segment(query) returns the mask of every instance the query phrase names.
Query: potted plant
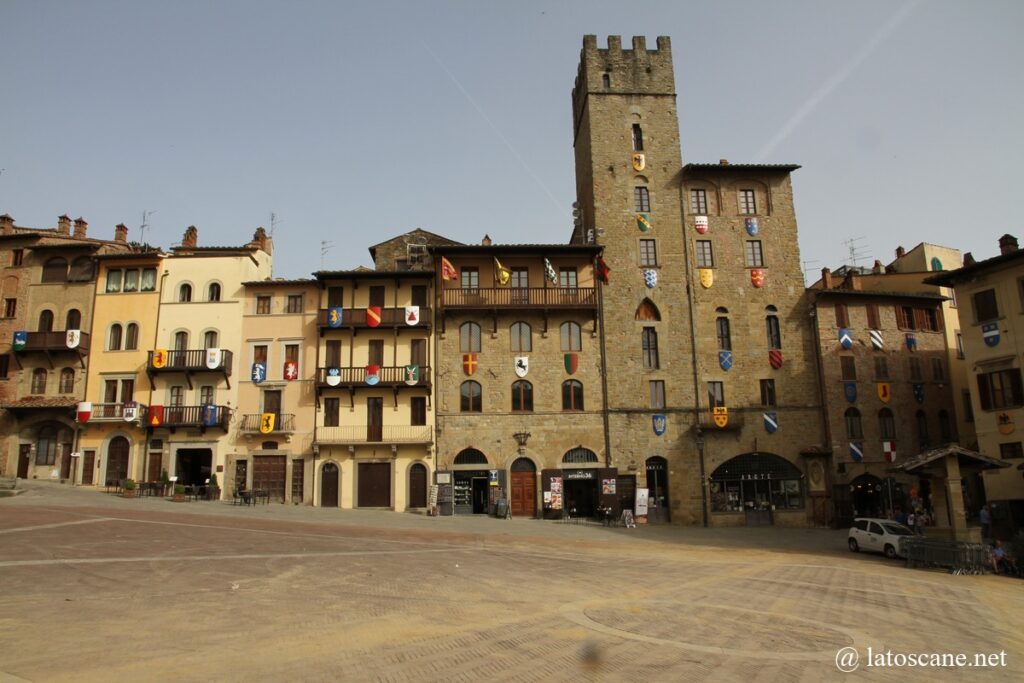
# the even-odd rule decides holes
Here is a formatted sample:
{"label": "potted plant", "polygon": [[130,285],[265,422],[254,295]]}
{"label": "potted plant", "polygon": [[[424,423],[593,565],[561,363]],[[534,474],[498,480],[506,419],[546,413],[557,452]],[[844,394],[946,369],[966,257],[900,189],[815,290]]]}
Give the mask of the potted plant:
{"label": "potted plant", "polygon": [[136,482],[132,479],[126,479],[123,486],[122,496],[130,498],[132,497],[136,497],[137,493],[137,487]]}
{"label": "potted plant", "polygon": [[182,484],[174,484],[174,494],[172,500],[174,502],[186,502],[185,491],[185,486]]}
{"label": "potted plant", "polygon": [[207,500],[219,500],[221,496],[221,492],[216,474],[217,473],[212,473],[208,481],[207,492]]}

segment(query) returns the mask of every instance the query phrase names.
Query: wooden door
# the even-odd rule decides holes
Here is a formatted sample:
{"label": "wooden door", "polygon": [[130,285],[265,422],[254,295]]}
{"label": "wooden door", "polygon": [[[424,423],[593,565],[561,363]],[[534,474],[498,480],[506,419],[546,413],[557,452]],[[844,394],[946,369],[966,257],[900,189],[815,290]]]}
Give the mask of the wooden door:
{"label": "wooden door", "polygon": [[332,463],[327,463],[322,467],[321,486],[321,507],[338,507],[339,474],[337,466]]}
{"label": "wooden door", "polygon": [[519,458],[511,466],[510,499],[511,514],[515,517],[533,517],[536,513],[536,471],[532,461],[524,458]]}
{"label": "wooden door", "polygon": [[82,485],[91,485],[94,483],[95,451],[93,450],[88,450],[84,452],[83,458]]}
{"label": "wooden door", "polygon": [[385,286],[371,286],[369,289],[369,306],[376,306],[385,307]]}
{"label": "wooden door", "polygon": [[391,465],[387,463],[360,463],[358,472],[359,480],[357,506],[362,507],[391,507]]}
{"label": "wooden door", "polygon": [[283,503],[285,499],[286,469],[287,467],[286,456],[253,456],[253,490],[266,490],[272,499],[279,501]]}
{"label": "wooden door", "polygon": [[369,397],[367,400],[367,441],[372,442],[380,442],[382,438],[383,406],[383,398],[377,397]]}
{"label": "wooden door", "polygon": [[425,508],[427,505],[427,470],[424,465],[417,463],[411,467],[409,475],[409,501],[408,506],[411,508]]}
{"label": "wooden door", "polygon": [[298,459],[293,459],[292,467],[291,494],[291,499],[293,503],[302,503],[304,496],[304,460],[300,458]]}
{"label": "wooden door", "polygon": [[125,437],[116,437],[110,441],[108,448],[106,478],[108,484],[117,484],[119,481],[128,477],[128,465],[130,445]]}
{"label": "wooden door", "polygon": [[275,428],[279,430],[281,427],[281,420],[280,416],[281,406],[281,390],[265,390],[263,396],[263,413],[271,413],[275,415]]}
{"label": "wooden door", "polygon": [[27,479],[30,465],[31,463],[31,444],[21,444],[19,447],[19,454],[17,476],[19,478]]}
{"label": "wooden door", "polygon": [[149,459],[147,477],[147,482],[154,482],[159,481],[162,470],[162,453],[158,452],[150,452]]}
{"label": "wooden door", "polygon": [[426,346],[426,339],[415,339],[410,341],[410,362],[423,368],[427,365]]}
{"label": "wooden door", "polygon": [[248,489],[247,484],[248,462],[243,460],[236,462],[234,486],[234,491],[240,491]]}

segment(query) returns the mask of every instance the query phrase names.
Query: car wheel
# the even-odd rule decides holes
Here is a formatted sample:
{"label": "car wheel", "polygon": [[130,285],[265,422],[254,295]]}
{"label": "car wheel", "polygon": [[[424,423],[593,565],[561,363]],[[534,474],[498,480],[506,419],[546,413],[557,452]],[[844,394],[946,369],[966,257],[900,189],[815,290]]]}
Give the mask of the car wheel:
{"label": "car wheel", "polygon": [[885,556],[889,559],[895,559],[897,555],[895,547],[889,544],[885,544],[884,551]]}
{"label": "car wheel", "polygon": [[848,545],[851,552],[859,552],[859,546],[857,540],[853,538],[848,538]]}

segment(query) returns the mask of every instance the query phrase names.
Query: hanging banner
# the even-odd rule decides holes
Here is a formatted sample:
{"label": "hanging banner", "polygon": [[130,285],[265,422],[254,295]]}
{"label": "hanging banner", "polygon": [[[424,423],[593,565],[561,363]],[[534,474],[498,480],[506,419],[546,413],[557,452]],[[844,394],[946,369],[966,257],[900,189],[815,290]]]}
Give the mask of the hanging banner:
{"label": "hanging banner", "polygon": [[365,369],[366,373],[365,380],[366,384],[373,386],[379,383],[380,379],[380,366],[375,364],[371,365],[367,365]]}
{"label": "hanging banner", "polygon": [[548,258],[544,258],[544,268],[545,278],[550,282],[557,285],[558,281],[557,273]]}
{"label": "hanging banner", "polygon": [[165,348],[158,348],[153,350],[152,361],[152,367],[155,369],[161,369],[166,367],[168,360],[168,350]]}
{"label": "hanging banner", "polygon": [[66,346],[70,349],[74,349],[78,347],[81,339],[81,331],[77,329],[66,330]]}
{"label": "hanging banner", "polygon": [[707,233],[709,228],[708,217],[706,216],[695,216],[695,229],[699,234],[703,235]]}
{"label": "hanging banner", "polygon": [[27,331],[14,331],[12,339],[12,347],[14,351],[20,351],[24,349],[27,343]]}
{"label": "hanging banner", "polygon": [[283,376],[285,380],[292,381],[296,380],[298,377],[298,361],[286,361],[283,370]]}
{"label": "hanging banner", "polygon": [[154,427],[162,425],[164,422],[164,405],[154,405],[149,407],[147,425]]}
{"label": "hanging banner", "polygon": [[456,282],[459,278],[457,271],[448,259],[442,256],[441,259],[441,271],[442,279],[450,281],[455,280]]}
{"label": "hanging banner", "polygon": [[331,367],[327,369],[326,384],[330,386],[338,386],[341,381],[341,375],[340,368],[336,367]]}
{"label": "hanging banner", "polygon": [[405,306],[405,321],[407,325],[414,326],[418,324],[420,320],[420,306]]}
{"label": "hanging banner", "polygon": [[265,381],[267,375],[265,363],[253,363],[251,370],[251,379],[253,383],[260,384]]}
{"label": "hanging banner", "polygon": [[516,375],[521,378],[526,377],[529,370],[529,358],[526,356],[518,356],[514,358],[514,370]]}
{"label": "hanging banner", "polygon": [[382,318],[382,307],[378,306],[371,306],[366,309],[366,320],[368,327],[375,328],[380,325]]}
{"label": "hanging banner", "polygon": [[596,264],[597,276],[600,282],[607,285],[609,282],[610,269],[602,258],[598,257],[596,260]]}
{"label": "hanging banner", "polygon": [[78,422],[84,424],[90,420],[92,412],[92,402],[79,402],[77,405],[77,409],[76,413]]}
{"label": "hanging banner", "polygon": [[343,307],[328,307],[328,326],[331,328],[339,328],[343,323]]}
{"label": "hanging banner", "polygon": [[494,259],[494,266],[495,278],[498,283],[503,286],[507,285],[511,278],[511,270],[502,265],[496,257]]}
{"label": "hanging banner", "polygon": [[261,416],[259,431],[263,434],[268,434],[273,432],[276,420],[276,415],[273,413],[263,413]]}
{"label": "hanging banner", "polygon": [[905,337],[905,341],[907,349],[912,352],[917,350],[917,342],[915,333],[906,333]]}
{"label": "hanging banner", "polygon": [[420,380],[420,368],[418,364],[409,364],[404,367],[404,380],[406,384],[412,386],[418,384]]}
{"label": "hanging banner", "polygon": [[206,366],[212,370],[216,369],[221,365],[222,359],[222,350],[219,348],[208,348],[206,351]]}

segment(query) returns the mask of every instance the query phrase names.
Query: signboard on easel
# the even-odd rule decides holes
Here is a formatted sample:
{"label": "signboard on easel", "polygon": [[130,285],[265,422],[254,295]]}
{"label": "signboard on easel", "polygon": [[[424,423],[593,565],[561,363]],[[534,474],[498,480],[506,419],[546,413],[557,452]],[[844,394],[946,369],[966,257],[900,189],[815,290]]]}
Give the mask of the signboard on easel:
{"label": "signboard on easel", "polygon": [[636,517],[648,516],[648,507],[649,493],[647,488],[636,488],[635,507],[635,513]]}

